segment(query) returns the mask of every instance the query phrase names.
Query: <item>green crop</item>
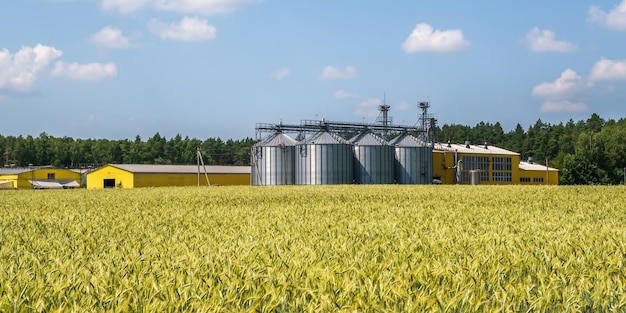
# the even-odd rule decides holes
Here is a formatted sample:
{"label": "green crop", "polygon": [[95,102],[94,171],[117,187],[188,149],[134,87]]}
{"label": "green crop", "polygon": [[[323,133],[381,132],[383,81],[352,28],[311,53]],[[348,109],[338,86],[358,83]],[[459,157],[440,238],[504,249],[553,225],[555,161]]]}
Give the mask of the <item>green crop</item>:
{"label": "green crop", "polygon": [[199,187],[79,190],[0,191],[0,312],[439,312],[626,312],[626,189],[621,186],[479,186],[343,185],[337,186]]}

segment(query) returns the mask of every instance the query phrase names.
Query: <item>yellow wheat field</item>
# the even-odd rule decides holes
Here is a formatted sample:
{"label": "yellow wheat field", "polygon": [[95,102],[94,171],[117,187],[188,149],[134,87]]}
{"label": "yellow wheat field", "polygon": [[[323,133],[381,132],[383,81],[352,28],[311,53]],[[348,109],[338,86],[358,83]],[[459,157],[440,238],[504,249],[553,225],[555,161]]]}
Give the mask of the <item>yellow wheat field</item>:
{"label": "yellow wheat field", "polygon": [[438,312],[581,312],[626,312],[626,187],[437,186],[388,186],[193,187],[142,189],[16,191],[0,192],[0,312]]}

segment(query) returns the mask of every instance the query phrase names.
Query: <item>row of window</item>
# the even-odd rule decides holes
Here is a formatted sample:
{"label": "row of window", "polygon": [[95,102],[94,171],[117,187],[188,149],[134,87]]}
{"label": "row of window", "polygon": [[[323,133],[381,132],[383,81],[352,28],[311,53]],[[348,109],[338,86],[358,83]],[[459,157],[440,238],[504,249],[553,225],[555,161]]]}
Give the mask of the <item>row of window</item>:
{"label": "row of window", "polygon": [[[496,182],[511,182],[512,180],[512,173],[510,172],[492,172],[491,179],[491,181]],[[488,182],[489,180],[489,172],[487,171],[480,171],[482,172],[478,172],[480,182]],[[470,172],[468,171],[463,171],[462,174],[462,181],[465,182],[469,182],[470,180]]]}
{"label": "row of window", "polygon": [[[492,166],[491,181],[496,182],[512,182],[512,158],[508,157],[492,157],[491,160]],[[481,182],[488,182],[489,180],[490,157],[486,156],[463,156],[463,169],[472,170],[480,170],[479,177]],[[470,181],[469,172],[463,170],[462,179],[465,183]]]}
{"label": "row of window", "polygon": [[[492,172],[491,182],[512,182],[512,172]],[[520,183],[530,183],[532,182],[538,184],[545,182],[543,177],[536,177],[532,178],[528,177],[520,177]],[[479,178],[481,182],[489,182],[489,172],[485,171],[483,172],[479,172]],[[470,171],[462,171],[462,182],[470,182]]]}
{"label": "row of window", "polygon": [[511,172],[493,172],[492,175],[492,180],[495,182],[511,182],[512,180],[512,176]]}
{"label": "row of window", "polygon": [[[489,172],[485,171],[481,171],[483,172],[478,172],[480,182],[488,182],[489,180]],[[462,181],[467,182],[471,181],[470,180],[470,173],[467,171],[463,171],[461,175],[462,175]]]}
{"label": "row of window", "polygon": [[511,171],[512,169],[512,159],[509,157],[493,157],[492,160],[493,161],[492,168],[495,171]]}
{"label": "row of window", "polygon": [[[542,177],[534,177],[533,179],[532,177],[532,182],[535,183],[542,183],[544,182],[544,178]],[[530,183],[531,182],[531,178],[529,177],[520,177],[520,182],[526,183]]]}
{"label": "row of window", "polygon": [[[489,170],[489,157],[485,156],[463,156],[463,168],[469,170]],[[497,171],[512,171],[512,157],[491,157],[492,166],[492,170]]]}
{"label": "row of window", "polygon": [[489,157],[483,156],[464,156],[463,159],[463,163],[462,165],[463,169],[472,170],[489,170]]}

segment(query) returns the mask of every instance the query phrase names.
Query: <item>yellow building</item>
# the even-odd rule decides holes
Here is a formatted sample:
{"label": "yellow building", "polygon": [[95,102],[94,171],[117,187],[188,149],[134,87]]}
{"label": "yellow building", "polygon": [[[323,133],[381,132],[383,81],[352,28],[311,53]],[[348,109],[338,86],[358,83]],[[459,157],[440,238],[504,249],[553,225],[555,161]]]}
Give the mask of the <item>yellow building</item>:
{"label": "yellow building", "polygon": [[529,161],[530,162],[520,162],[519,166],[520,178],[520,183],[526,185],[541,184],[554,185],[558,184],[558,170],[554,168],[549,167]]}
{"label": "yellow building", "polygon": [[8,168],[0,168],[0,188],[9,189],[52,189],[75,188],[80,187],[81,173],[67,169],[54,168],[49,166],[43,166],[41,167],[19,168],[10,167]]}
{"label": "yellow building", "polygon": [[488,145],[456,144],[445,144],[437,143],[433,150],[433,178],[444,184],[527,184],[558,185],[558,170],[537,164],[521,162],[519,153]]}
{"label": "yellow building", "polygon": [[108,164],[92,171],[87,174],[87,188],[129,188],[146,187],[169,186],[195,186],[199,185],[207,186],[207,177],[210,185],[250,185],[250,174],[251,170],[250,166],[211,166],[199,167],[195,165],[154,165],[132,164]]}

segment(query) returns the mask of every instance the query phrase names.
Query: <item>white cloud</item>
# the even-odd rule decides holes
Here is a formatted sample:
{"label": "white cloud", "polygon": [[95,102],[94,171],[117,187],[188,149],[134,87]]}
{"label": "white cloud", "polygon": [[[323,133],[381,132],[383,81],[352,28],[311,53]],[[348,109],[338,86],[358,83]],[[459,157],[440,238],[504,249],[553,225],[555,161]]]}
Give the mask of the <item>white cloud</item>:
{"label": "white cloud", "polygon": [[117,69],[114,63],[103,64],[99,63],[80,64],[74,63],[68,63],[57,61],[51,74],[54,76],[62,76],[67,77],[73,80],[87,80],[92,81],[106,79],[112,79],[117,77]]}
{"label": "white cloud", "polygon": [[379,99],[375,98],[371,98],[360,102],[354,112],[355,116],[366,117],[374,117],[378,116],[378,106],[383,102]]}
{"label": "white cloud", "polygon": [[38,44],[34,47],[23,46],[17,53],[13,54],[6,49],[0,50],[0,89],[10,89],[19,92],[26,92],[30,90],[38,78],[51,63],[62,55],[64,52],[53,47]]}
{"label": "white cloud", "polygon": [[214,39],[216,36],[216,28],[213,26],[208,24],[208,20],[192,17],[185,17],[178,23],[163,23],[153,18],[148,24],[148,28],[155,34],[163,39],[168,39],[180,41],[185,41],[189,42],[194,41],[201,41]]}
{"label": "white cloud", "polygon": [[573,51],[577,49],[576,45],[566,41],[556,41],[555,38],[556,37],[555,33],[549,30],[541,30],[536,27],[526,35],[526,40],[529,45],[530,49],[534,52],[569,52]]}
{"label": "white cloud", "polygon": [[133,48],[129,38],[124,36],[121,30],[113,27],[108,26],[103,28],[98,32],[91,36],[91,42],[98,47],[118,49],[122,49]]}
{"label": "white cloud", "polygon": [[230,13],[241,7],[254,3],[259,0],[101,0],[101,7],[106,10],[116,10],[124,14],[131,13],[138,10],[146,8],[154,9],[164,11],[170,11],[189,14],[194,14],[209,15]]}
{"label": "white cloud", "polygon": [[581,102],[573,102],[566,100],[560,101],[545,101],[542,105],[540,112],[544,113],[553,112],[583,112],[587,110],[586,104]]}
{"label": "white cloud", "polygon": [[276,71],[271,74],[271,77],[276,80],[281,80],[285,79],[289,74],[290,76],[290,69],[286,67],[284,67]]}
{"label": "white cloud", "polygon": [[106,10],[117,10],[122,13],[130,13],[140,9],[143,7],[150,5],[154,1],[148,0],[101,0],[101,7]]}
{"label": "white cloud", "polygon": [[589,79],[594,81],[609,80],[622,80],[626,79],[626,60],[617,61],[605,59],[601,59],[600,61],[596,62],[591,71]]}
{"label": "white cloud", "polygon": [[574,93],[580,89],[585,86],[585,85],[582,79],[576,72],[571,69],[567,69],[553,82],[545,82],[533,88],[532,95],[535,96],[557,98],[565,97]]}
{"label": "white cloud", "polygon": [[626,0],[623,0],[612,10],[607,13],[603,11],[599,8],[595,6],[591,6],[588,11],[588,21],[602,26],[612,30],[622,31],[626,31]]}
{"label": "white cloud", "polygon": [[157,9],[167,11],[173,11],[187,13],[195,13],[208,15],[229,13],[243,6],[253,3],[255,1],[249,0],[172,0],[168,1],[158,0],[153,0]]}
{"label": "white cloud", "polygon": [[402,47],[406,53],[427,52],[448,52],[459,51],[469,47],[470,43],[465,39],[461,30],[447,30],[443,31],[439,30],[433,30],[433,27],[425,23],[421,23],[416,25],[412,32],[404,42]]}
{"label": "white cloud", "polygon": [[340,100],[342,99],[357,98],[359,97],[359,94],[355,92],[348,92],[342,89],[338,90],[337,90],[334,95],[334,98]]}
{"label": "white cloud", "polygon": [[344,70],[331,66],[326,66],[323,70],[321,76],[320,74],[320,79],[326,80],[339,79],[347,79],[352,78],[356,76],[357,72],[355,68],[351,66],[346,67]]}
{"label": "white cloud", "polygon": [[600,81],[626,80],[626,60],[615,61],[615,60],[601,59],[594,64],[588,77],[584,79],[571,69],[567,69],[553,82],[545,82],[534,87],[531,94],[544,99],[540,112],[583,112],[587,110],[586,104],[578,99],[584,91],[584,95],[615,91],[615,86],[604,84]]}

